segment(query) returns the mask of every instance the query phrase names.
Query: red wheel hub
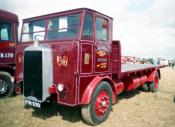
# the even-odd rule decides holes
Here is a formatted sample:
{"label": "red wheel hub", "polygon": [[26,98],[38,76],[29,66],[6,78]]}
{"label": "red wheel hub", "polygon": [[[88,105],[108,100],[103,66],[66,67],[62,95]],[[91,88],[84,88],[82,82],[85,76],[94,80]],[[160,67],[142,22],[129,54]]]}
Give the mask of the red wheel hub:
{"label": "red wheel hub", "polygon": [[156,77],[154,83],[155,81],[155,88],[158,89],[159,81],[158,77]]}
{"label": "red wheel hub", "polygon": [[106,90],[102,90],[102,92],[101,90],[96,98],[94,107],[96,115],[99,116],[103,116],[107,111],[110,104],[110,100],[108,99],[110,99],[109,95]]}

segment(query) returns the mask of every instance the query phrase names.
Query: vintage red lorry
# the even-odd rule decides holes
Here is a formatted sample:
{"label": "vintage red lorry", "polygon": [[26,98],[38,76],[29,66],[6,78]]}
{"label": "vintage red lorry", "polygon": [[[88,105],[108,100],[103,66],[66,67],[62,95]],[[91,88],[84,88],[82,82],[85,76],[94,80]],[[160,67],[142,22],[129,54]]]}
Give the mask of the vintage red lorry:
{"label": "vintage red lorry", "polygon": [[0,10],[0,97],[3,97],[10,96],[13,94],[14,90],[14,84],[15,66],[15,52],[16,44],[18,40],[17,33],[18,22],[18,18],[17,15],[14,14],[6,11]]}
{"label": "vintage red lorry", "polygon": [[158,66],[144,64],[138,65],[121,64],[121,46],[119,41],[112,40],[113,31],[112,33],[113,26],[112,24],[113,18],[93,10],[85,8],[80,9],[77,9],[25,19],[23,21],[23,26],[21,36],[21,44],[18,45],[16,53],[16,79],[18,84],[23,83],[23,93],[25,98],[24,103],[32,107],[41,108],[42,103],[49,101],[54,101],[59,104],[73,107],[76,106],[80,106],[81,108],[83,118],[88,124],[97,125],[105,121],[108,117],[111,110],[111,106],[117,102],[117,95],[125,91],[133,90],[139,87],[146,91],[155,92],[157,91],[160,77],[160,71]]}

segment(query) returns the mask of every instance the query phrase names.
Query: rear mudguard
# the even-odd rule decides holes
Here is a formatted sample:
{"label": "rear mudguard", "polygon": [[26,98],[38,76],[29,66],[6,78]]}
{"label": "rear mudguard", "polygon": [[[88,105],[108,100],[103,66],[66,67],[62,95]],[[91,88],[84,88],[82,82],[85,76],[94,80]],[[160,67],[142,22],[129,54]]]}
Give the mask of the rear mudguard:
{"label": "rear mudguard", "polygon": [[101,81],[105,81],[109,83],[112,89],[112,103],[116,103],[117,100],[116,97],[115,87],[113,82],[111,78],[109,76],[105,76],[101,77],[102,76],[96,76],[89,84],[84,93],[82,99],[81,104],[89,104],[91,100],[91,97],[93,93],[96,88],[100,83]]}
{"label": "rear mudguard", "polygon": [[147,81],[151,82],[154,81],[156,74],[157,72],[159,76],[159,80],[161,78],[160,71],[157,67],[156,69],[154,69],[148,77]]}

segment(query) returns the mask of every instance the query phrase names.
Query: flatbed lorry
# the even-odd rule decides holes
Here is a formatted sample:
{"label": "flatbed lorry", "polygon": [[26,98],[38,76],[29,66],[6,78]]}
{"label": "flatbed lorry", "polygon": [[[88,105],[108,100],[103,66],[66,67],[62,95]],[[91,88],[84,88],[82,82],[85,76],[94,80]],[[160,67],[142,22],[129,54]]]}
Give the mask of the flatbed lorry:
{"label": "flatbed lorry", "polygon": [[0,98],[7,97],[5,96],[10,96],[14,93],[15,89],[15,85],[14,84],[15,80],[14,75],[15,77],[15,54],[16,44],[18,40],[17,30],[19,22],[18,21],[18,16],[15,14],[2,10],[0,10]]}
{"label": "flatbed lorry", "polygon": [[112,40],[112,24],[113,18],[93,10],[85,8],[82,8],[56,13],[30,18],[23,20],[23,26],[21,36],[21,43],[17,46],[16,61],[17,66],[16,71],[16,81],[23,84],[24,104],[35,108],[42,108],[42,104],[49,101],[72,107],[77,106],[81,107],[82,116],[85,122],[91,125],[97,125],[105,121],[108,117],[110,113],[112,105],[117,102],[117,96],[124,91],[129,91],[140,87],[145,91],[155,92],[158,90],[159,80],[161,78],[159,66],[145,64],[137,65],[121,64],[121,50],[120,41]]}

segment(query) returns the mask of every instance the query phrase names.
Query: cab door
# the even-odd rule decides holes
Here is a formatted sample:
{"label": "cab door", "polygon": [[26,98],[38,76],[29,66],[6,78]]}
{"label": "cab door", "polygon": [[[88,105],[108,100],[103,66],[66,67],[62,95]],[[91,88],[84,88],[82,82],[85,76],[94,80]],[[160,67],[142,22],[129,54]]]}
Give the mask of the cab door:
{"label": "cab door", "polygon": [[95,72],[98,73],[103,72],[101,73],[108,72],[109,72],[110,68],[109,64],[110,54],[110,50],[109,33],[109,23],[108,19],[103,17],[97,16],[96,15],[95,22],[95,49],[94,53],[96,54],[94,54],[95,58],[94,56],[95,66]]}

